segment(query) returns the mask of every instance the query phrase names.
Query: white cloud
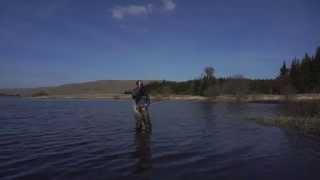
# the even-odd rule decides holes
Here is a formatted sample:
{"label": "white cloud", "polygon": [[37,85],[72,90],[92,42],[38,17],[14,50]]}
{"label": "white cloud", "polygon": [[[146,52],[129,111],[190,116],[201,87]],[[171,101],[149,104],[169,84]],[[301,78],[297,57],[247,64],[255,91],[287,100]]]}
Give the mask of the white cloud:
{"label": "white cloud", "polygon": [[149,3],[146,7],[148,11],[149,15],[150,14],[153,12],[154,6],[153,4]]}
{"label": "white cloud", "polygon": [[175,0],[162,0],[163,5],[165,10],[169,11],[173,11],[175,9],[176,5],[177,4],[173,1]]}
{"label": "white cloud", "polygon": [[176,5],[175,1],[173,0],[161,0],[162,5],[159,7],[158,7],[151,3],[143,5],[136,5],[118,6],[114,7],[111,11],[112,11],[112,17],[116,19],[120,20],[126,17],[131,16],[138,16],[149,15],[153,13],[155,12],[153,11],[158,11],[159,13],[159,10],[172,11],[175,9]]}
{"label": "white cloud", "polygon": [[122,6],[118,6],[112,9],[112,17],[116,19],[122,19],[127,16],[135,16],[146,15],[152,13],[152,6],[153,5],[149,4],[145,6],[141,5],[134,5]]}

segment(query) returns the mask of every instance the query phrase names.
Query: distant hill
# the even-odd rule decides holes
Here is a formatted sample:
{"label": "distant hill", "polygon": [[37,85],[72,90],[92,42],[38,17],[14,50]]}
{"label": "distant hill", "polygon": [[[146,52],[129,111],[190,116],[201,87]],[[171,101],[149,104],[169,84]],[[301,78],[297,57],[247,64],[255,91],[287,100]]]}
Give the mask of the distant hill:
{"label": "distant hill", "polygon": [[[135,80],[100,80],[98,81],[93,81],[80,83],[66,84],[59,86],[50,87],[30,88],[3,89],[0,89],[0,93],[7,94],[14,94],[14,95],[18,94],[22,96],[32,96],[32,95],[40,92],[44,92],[50,95],[68,95],[91,94],[121,94],[125,92],[126,90],[130,90],[134,88],[135,86]],[[147,84],[151,82],[155,82],[155,80],[144,80],[144,83]]]}

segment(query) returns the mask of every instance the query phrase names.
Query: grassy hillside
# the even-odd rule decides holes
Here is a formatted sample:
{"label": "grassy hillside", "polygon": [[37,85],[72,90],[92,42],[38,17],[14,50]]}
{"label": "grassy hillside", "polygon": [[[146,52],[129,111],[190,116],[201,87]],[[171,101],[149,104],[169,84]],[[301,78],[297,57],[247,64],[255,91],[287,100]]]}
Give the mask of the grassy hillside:
{"label": "grassy hillside", "polygon": [[[34,94],[38,94],[39,92],[46,93],[49,95],[65,95],[94,94],[122,94],[124,91],[132,89],[135,87],[135,80],[101,80],[97,81],[93,81],[81,83],[66,84],[64,85],[53,87],[30,88],[12,89],[0,89],[0,93],[9,94],[18,94],[24,96],[31,96]],[[154,81],[147,80],[143,83],[147,84]]]}

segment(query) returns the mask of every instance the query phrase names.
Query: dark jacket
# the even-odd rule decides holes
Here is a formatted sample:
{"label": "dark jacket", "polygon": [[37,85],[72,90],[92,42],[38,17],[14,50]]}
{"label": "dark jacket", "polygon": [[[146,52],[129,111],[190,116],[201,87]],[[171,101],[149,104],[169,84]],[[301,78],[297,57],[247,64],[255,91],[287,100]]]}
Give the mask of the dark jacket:
{"label": "dark jacket", "polygon": [[134,100],[137,106],[138,105],[145,105],[145,104],[149,105],[150,103],[150,98],[144,87],[139,88],[138,86],[137,88],[135,88],[132,92],[132,97]]}

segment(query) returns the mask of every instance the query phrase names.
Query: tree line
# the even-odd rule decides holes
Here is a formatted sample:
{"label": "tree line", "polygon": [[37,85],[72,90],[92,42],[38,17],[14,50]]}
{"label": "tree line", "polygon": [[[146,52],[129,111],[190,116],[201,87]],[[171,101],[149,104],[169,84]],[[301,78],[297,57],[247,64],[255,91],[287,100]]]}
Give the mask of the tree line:
{"label": "tree line", "polygon": [[291,63],[290,67],[287,67],[286,63],[284,62],[280,70],[280,74],[277,79],[283,87],[281,87],[283,92],[304,93],[316,93],[320,92],[320,46],[313,57],[307,54],[301,59],[294,58]]}
{"label": "tree line", "polygon": [[169,94],[186,95],[193,95],[213,97],[223,94],[241,96],[248,94],[280,94],[303,93],[320,93],[320,46],[313,57],[307,54],[301,59],[293,59],[290,67],[284,62],[277,77],[272,79],[251,79],[247,78],[242,75],[234,75],[230,77],[225,77],[219,78],[215,76],[215,69],[212,67],[205,67],[201,76],[192,80],[184,81],[183,82],[169,81],[154,82],[146,85],[147,90],[152,94],[171,95]]}

